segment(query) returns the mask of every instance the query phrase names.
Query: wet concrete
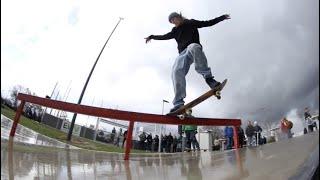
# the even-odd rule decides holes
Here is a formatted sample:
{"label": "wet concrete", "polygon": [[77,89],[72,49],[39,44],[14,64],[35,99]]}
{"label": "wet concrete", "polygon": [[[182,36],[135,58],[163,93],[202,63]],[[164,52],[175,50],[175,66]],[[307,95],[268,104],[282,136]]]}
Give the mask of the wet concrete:
{"label": "wet concrete", "polygon": [[[48,137],[38,133],[19,124],[18,124],[15,135],[14,142],[27,144],[43,146],[56,147],[61,148],[78,149],[80,149],[74,146],[73,146]],[[11,128],[13,121],[10,119],[1,114],[1,139],[3,139],[8,140]]]}
{"label": "wet concrete", "polygon": [[27,146],[23,144],[17,143],[11,139],[8,140],[2,139],[1,144],[1,179],[108,179],[112,180],[125,179],[131,179],[166,180],[170,179],[179,180],[189,179],[192,180],[223,179],[257,179],[261,180],[268,179],[305,179],[308,174],[306,169],[312,169],[315,164],[319,164],[319,133],[315,132],[306,135],[279,142],[268,144],[258,147],[220,152],[196,152],[169,154],[131,154],[129,161],[123,161],[124,155],[116,153],[107,153],[77,149],[53,148],[42,149],[37,146]]}

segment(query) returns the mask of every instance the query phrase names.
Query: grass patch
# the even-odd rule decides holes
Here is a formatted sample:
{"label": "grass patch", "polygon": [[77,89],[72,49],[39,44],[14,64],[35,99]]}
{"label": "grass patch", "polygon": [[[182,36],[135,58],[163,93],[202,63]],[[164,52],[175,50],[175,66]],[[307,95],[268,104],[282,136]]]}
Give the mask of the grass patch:
{"label": "grass patch", "polygon": [[[54,139],[67,143],[67,133],[63,132],[59,130],[37,122],[37,121],[32,120],[22,115],[21,115],[19,123],[20,124],[39,133]],[[124,153],[124,149],[117,147],[113,145],[93,141],[93,140],[88,139],[76,136],[72,136],[72,140],[68,144],[81,148],[91,150],[103,151],[108,152],[117,152]],[[6,106],[1,106],[1,114],[13,120],[16,112]],[[136,153],[147,153],[144,151],[131,149],[131,152]]]}

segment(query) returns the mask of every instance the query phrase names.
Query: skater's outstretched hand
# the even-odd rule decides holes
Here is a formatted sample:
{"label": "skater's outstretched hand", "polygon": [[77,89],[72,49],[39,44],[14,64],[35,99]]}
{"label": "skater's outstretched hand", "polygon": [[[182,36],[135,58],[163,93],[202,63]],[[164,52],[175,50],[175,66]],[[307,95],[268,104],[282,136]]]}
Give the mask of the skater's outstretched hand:
{"label": "skater's outstretched hand", "polygon": [[225,18],[225,20],[230,19],[231,19],[230,15],[229,14],[225,14],[223,15]]}
{"label": "skater's outstretched hand", "polygon": [[150,42],[151,38],[151,36],[149,36],[143,39],[147,40],[146,41],[146,43]]}

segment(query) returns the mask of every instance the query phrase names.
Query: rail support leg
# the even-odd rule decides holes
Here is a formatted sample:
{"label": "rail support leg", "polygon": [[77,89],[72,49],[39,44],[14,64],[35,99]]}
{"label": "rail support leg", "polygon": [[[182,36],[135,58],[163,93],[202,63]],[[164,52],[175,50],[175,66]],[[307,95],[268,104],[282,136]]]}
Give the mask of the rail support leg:
{"label": "rail support leg", "polygon": [[132,136],[134,124],[134,121],[130,121],[128,130],[127,135],[126,143],[125,154],[124,160],[129,160],[130,148],[131,150],[132,142]]}
{"label": "rail support leg", "polygon": [[24,105],[25,105],[25,101],[21,101],[21,102],[17,110],[15,115],[13,124],[11,128],[10,135],[10,137],[14,137],[16,130],[18,122],[19,124],[20,117],[22,113]]}

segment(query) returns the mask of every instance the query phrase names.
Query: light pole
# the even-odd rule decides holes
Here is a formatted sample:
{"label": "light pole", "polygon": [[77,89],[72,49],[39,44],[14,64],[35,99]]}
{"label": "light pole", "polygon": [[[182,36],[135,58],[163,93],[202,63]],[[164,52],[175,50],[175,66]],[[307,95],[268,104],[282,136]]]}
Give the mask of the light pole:
{"label": "light pole", "polygon": [[[160,129],[159,142],[158,152],[160,152],[161,148],[161,141],[162,137],[161,139],[162,130],[162,126],[164,125],[160,125]],[[165,100],[163,100],[162,103],[162,116],[164,113],[164,103],[169,103],[169,101]]]}
{"label": "light pole", "polygon": [[[118,22],[109,36],[107,40],[99,54],[90,72],[88,76],[85,84],[83,88],[77,104],[80,104],[82,100],[83,96],[87,86],[92,74],[95,67],[105,47],[113,33],[123,18],[120,17]],[[67,141],[70,141],[71,139],[73,129],[75,122],[76,116],[77,118],[77,113],[74,113],[71,123],[67,138]]]}

